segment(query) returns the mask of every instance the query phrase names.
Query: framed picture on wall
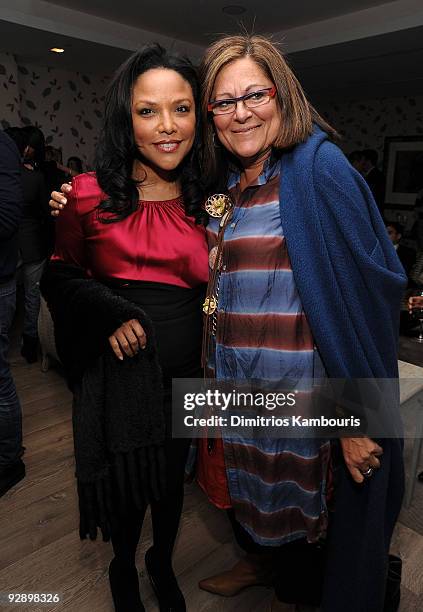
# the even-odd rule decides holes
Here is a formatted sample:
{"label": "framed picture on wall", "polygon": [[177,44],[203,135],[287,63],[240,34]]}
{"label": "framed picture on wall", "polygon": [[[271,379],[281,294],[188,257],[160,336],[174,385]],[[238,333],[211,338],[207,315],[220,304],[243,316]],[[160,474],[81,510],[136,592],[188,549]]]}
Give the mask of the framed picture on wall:
{"label": "framed picture on wall", "polygon": [[398,206],[410,206],[414,205],[418,193],[423,187],[423,135],[421,136],[393,137],[386,137],[384,147],[384,166],[386,178],[386,191],[385,200],[386,204],[394,204]]}

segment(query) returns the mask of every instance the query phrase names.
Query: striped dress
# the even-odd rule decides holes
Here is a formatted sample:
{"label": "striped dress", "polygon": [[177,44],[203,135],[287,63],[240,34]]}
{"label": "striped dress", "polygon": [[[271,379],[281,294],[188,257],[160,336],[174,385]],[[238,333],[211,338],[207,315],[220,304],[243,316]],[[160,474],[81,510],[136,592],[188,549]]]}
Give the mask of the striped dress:
{"label": "striped dress", "polygon": [[[316,377],[315,364],[319,363],[319,379],[322,373],[321,365],[296,287],[282,228],[279,210],[279,193],[280,171],[279,161],[271,158],[254,184],[240,192],[239,175],[232,175],[229,190],[235,206],[232,219],[225,231],[214,353],[210,363],[216,379],[281,380],[288,377],[300,381]],[[231,437],[222,432],[224,462],[230,502],[237,519],[256,542],[262,545],[277,546],[299,538],[314,542],[324,535],[327,525],[326,484],[330,452],[330,442],[316,439],[259,439],[249,440]],[[211,219],[207,231],[210,250],[216,243],[219,219]],[[207,492],[207,483],[200,483]]]}

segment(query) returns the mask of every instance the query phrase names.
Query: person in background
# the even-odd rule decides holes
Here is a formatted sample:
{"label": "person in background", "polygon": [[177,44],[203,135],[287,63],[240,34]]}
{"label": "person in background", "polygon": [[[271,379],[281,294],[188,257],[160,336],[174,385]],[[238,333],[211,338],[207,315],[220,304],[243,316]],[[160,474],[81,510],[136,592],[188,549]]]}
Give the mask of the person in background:
{"label": "person in background", "polygon": [[23,207],[21,176],[21,157],[23,153],[23,141],[20,153],[13,139],[18,143],[21,139],[19,128],[11,128],[11,136],[0,132],[0,497],[25,476],[25,466],[21,458],[23,454],[22,439],[22,421],[21,408],[7,358],[9,346],[9,331],[15,311],[16,299],[16,281],[15,277],[18,255],[18,229]]}
{"label": "person in background", "polygon": [[[56,163],[57,169],[67,176],[68,180],[75,176],[83,172],[75,169],[74,164],[69,165],[69,163],[66,167],[63,163],[63,159],[62,150],[58,148],[53,148],[54,154],[54,158]],[[78,160],[80,162],[79,158],[75,157],[76,158],[70,158],[71,160],[74,159]],[[76,166],[79,167],[77,163]]]}
{"label": "person in background", "polygon": [[[399,259],[407,275],[408,282],[407,289],[419,286],[419,274],[418,265],[416,261],[416,254],[414,250],[401,244],[401,240],[403,235],[403,226],[397,222],[387,222],[386,225],[387,232],[395,249]],[[412,334],[415,327],[415,321],[409,315],[406,309],[402,306],[400,314],[400,334],[408,336]],[[404,292],[404,300],[407,297],[408,291]]]}
{"label": "person in background", "polygon": [[420,254],[423,252],[423,188],[417,194],[415,203],[414,207],[415,217],[415,223],[413,229],[413,233],[417,240],[417,248]]}
{"label": "person in background", "polygon": [[372,149],[366,149],[362,151],[363,160],[361,165],[362,169],[361,171],[373,195],[380,212],[383,218],[384,213],[385,195],[385,175],[377,168],[378,160],[378,153]]}
{"label": "person in background", "polygon": [[63,164],[61,149],[56,148],[52,146],[47,146],[45,149],[45,160],[42,169],[46,179],[46,184],[48,192],[58,189],[61,184],[70,180],[83,172],[83,166],[80,158],[73,156],[68,159],[67,165]]}
{"label": "person in background", "polygon": [[403,236],[403,226],[397,222],[387,222],[386,227],[387,231],[406,273],[410,283],[410,272],[416,261],[416,254],[414,250],[400,243]]}
{"label": "person in background", "polygon": [[351,164],[356,170],[362,174],[363,172],[363,167],[364,159],[362,151],[358,150],[354,150],[356,151],[352,151],[348,156],[348,159]]}
{"label": "person in background", "polygon": [[76,156],[72,156],[68,159],[67,166],[72,174],[72,176],[76,176],[84,172],[82,160],[78,157]]}
{"label": "person in background", "polygon": [[[413,309],[422,308],[423,308],[423,296],[410,296],[408,300],[408,305],[409,313],[411,314]],[[418,474],[418,480],[423,483],[423,471]]]}
{"label": "person in background", "polygon": [[22,181],[24,205],[23,210],[23,216],[19,228],[19,260],[18,267],[22,275],[24,291],[24,322],[21,353],[28,363],[33,363],[37,361],[38,351],[38,318],[40,307],[40,292],[39,285],[48,254],[48,244],[47,229],[49,220],[48,203],[45,180],[42,170],[45,159],[45,143],[44,136],[40,129],[34,126],[27,126],[21,129],[25,139],[25,147],[22,168]]}
{"label": "person in background", "polygon": [[59,185],[69,180],[70,173],[60,164],[61,152],[52,146],[47,146],[45,149],[45,160],[43,164],[42,170],[45,177],[46,184],[46,188],[49,194],[53,190],[57,189]]}

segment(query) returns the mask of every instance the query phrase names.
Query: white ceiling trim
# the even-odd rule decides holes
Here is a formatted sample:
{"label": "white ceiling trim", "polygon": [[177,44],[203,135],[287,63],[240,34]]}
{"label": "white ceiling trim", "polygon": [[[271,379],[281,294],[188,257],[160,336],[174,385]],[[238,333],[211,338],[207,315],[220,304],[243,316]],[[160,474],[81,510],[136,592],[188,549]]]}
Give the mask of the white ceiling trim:
{"label": "white ceiling trim", "polygon": [[326,46],[379,35],[423,25],[423,0],[398,0],[392,2],[318,22],[281,31],[273,36],[283,43],[285,51],[289,53]]}

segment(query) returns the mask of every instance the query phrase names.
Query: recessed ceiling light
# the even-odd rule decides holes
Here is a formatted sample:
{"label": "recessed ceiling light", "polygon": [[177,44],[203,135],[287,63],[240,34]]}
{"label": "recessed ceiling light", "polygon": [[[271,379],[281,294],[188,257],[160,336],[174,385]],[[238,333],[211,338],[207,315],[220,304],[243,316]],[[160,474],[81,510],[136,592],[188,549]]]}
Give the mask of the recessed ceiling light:
{"label": "recessed ceiling light", "polygon": [[49,49],[51,50],[49,51],[56,53],[63,53],[64,51],[64,49],[62,48],[54,47]]}
{"label": "recessed ceiling light", "polygon": [[246,12],[246,8],[242,6],[238,5],[229,5],[224,7],[223,6],[222,10],[225,14],[232,15],[238,15],[242,14]]}

